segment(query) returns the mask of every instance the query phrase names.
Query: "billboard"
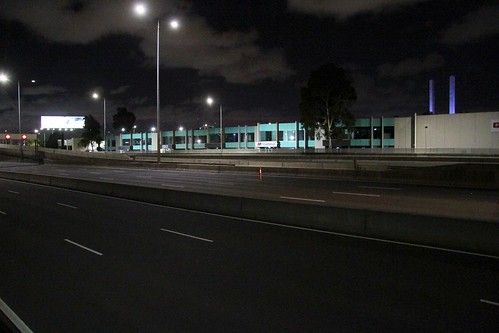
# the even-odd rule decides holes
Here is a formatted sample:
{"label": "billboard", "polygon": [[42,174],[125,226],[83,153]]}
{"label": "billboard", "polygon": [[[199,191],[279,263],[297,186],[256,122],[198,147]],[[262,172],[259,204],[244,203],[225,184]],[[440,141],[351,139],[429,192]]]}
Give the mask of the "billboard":
{"label": "billboard", "polygon": [[41,116],[41,129],[80,129],[84,128],[85,120],[85,116]]}

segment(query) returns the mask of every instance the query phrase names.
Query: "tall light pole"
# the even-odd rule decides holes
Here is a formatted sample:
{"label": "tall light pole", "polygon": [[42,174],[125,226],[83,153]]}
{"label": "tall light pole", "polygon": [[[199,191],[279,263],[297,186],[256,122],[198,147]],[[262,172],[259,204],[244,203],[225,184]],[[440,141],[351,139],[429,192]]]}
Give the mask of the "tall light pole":
{"label": "tall light pole", "polygon": [[[107,142],[106,138],[107,134],[106,119],[106,99],[104,96],[103,99],[103,137],[105,146],[104,149],[105,153],[107,150]],[[91,96],[95,99],[99,99],[99,97],[100,97],[98,93],[94,92]]]}
{"label": "tall light pole", "polygon": [[[221,103],[220,102],[219,108],[220,126],[220,143],[221,153],[223,153],[224,140],[223,137],[223,107]],[[209,96],[206,100],[207,104],[208,104],[211,106],[214,102],[214,100],[210,97]]]}
{"label": "tall light pole", "polygon": [[[18,79],[17,84],[17,94],[18,114],[18,132],[20,135],[22,131],[21,124],[21,91],[20,82]],[[10,81],[10,79],[8,75],[4,73],[0,73],[0,83],[6,83]],[[33,83],[37,82],[35,80],[31,80],[32,84]]]}
{"label": "tall light pole", "polygon": [[[157,19],[157,27],[156,50],[156,86],[157,94],[156,117],[157,143],[157,163],[160,163],[161,155],[161,144],[160,109],[160,19]],[[147,9],[145,5],[140,3],[134,6],[135,11],[139,16],[143,16],[147,13]],[[179,28],[179,24],[177,20],[171,20],[169,24],[171,28],[175,30]]]}

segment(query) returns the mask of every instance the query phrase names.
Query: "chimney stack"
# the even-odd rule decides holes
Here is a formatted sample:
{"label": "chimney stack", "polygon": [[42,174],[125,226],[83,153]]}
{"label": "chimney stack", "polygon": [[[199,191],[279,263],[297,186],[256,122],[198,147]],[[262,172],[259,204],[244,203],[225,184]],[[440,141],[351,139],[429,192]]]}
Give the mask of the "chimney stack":
{"label": "chimney stack", "polygon": [[432,78],[429,82],[429,112],[430,114],[434,114],[435,109],[434,108],[435,104],[433,103],[435,102],[434,97],[434,81]]}
{"label": "chimney stack", "polygon": [[455,76],[450,76],[449,79],[449,114],[455,114]]}

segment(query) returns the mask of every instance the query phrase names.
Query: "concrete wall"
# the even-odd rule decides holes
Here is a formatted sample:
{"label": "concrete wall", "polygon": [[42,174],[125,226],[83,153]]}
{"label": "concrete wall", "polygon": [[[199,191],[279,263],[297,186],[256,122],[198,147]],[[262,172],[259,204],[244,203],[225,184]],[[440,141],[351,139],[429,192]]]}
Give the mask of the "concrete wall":
{"label": "concrete wall", "polygon": [[395,120],[395,130],[394,134],[395,140],[395,148],[412,148],[412,117],[396,117]]}
{"label": "concrete wall", "polygon": [[416,148],[424,148],[428,149],[437,148],[488,149],[495,149],[499,148],[499,131],[494,131],[492,127],[492,120],[499,120],[499,112],[489,112],[485,113],[448,114],[416,116]]}
{"label": "concrete wall", "polygon": [[[442,149],[499,149],[499,130],[494,130],[492,126],[492,121],[499,121],[499,112],[485,112],[481,113],[450,114],[428,115],[417,115],[415,117],[405,117],[395,118],[395,148]],[[415,136],[415,147],[412,147],[413,137],[413,133]],[[416,132],[414,133],[414,126],[413,121],[415,121]]]}

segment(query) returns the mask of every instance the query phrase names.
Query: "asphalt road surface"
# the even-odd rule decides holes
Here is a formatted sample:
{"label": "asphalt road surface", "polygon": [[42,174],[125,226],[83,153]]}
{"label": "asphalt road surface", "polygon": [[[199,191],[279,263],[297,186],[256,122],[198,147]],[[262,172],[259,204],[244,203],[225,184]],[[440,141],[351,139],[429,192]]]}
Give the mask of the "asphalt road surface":
{"label": "asphalt road surface", "polygon": [[174,170],[165,169],[159,170],[132,168],[111,168],[90,166],[50,165],[16,165],[0,164],[0,168],[11,171],[49,175],[61,177],[86,179],[107,182],[133,184],[142,186],[175,189],[181,191],[192,191],[297,202],[385,211],[409,213],[467,219],[499,222],[499,191],[429,186],[419,186],[400,183],[393,183],[374,181],[365,181],[283,176],[266,174],[264,167],[261,180],[259,173],[235,173],[200,171]]}
{"label": "asphalt road surface", "polygon": [[33,332],[45,332],[497,332],[499,327],[499,259],[337,235],[333,233],[309,230],[153,205],[24,183],[0,180],[0,298]]}

